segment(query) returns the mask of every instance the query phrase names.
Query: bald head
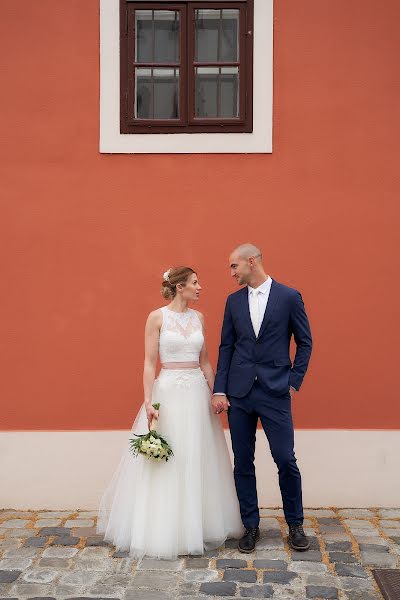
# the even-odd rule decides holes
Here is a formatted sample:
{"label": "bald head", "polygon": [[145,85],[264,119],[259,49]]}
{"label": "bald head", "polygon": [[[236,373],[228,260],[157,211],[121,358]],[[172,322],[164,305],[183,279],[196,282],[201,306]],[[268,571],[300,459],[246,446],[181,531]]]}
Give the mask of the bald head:
{"label": "bald head", "polygon": [[262,257],[262,253],[260,249],[256,246],[250,243],[246,243],[240,245],[233,250],[232,254],[234,253],[242,259],[246,260],[252,257],[257,260],[261,261]]}
{"label": "bald head", "polygon": [[250,243],[246,243],[240,245],[233,250],[229,258],[231,276],[235,278],[240,285],[246,284],[252,287],[258,287],[262,282],[266,280],[267,276],[264,270],[262,262],[262,252],[258,247]]}

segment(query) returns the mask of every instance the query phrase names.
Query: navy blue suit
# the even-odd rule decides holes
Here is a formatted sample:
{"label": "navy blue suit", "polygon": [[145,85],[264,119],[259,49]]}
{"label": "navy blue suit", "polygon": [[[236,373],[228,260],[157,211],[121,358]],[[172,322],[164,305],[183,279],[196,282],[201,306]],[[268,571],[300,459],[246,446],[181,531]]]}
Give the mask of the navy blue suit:
{"label": "navy blue suit", "polygon": [[[273,280],[263,320],[257,338],[251,322],[247,286],[229,296],[226,303],[214,391],[226,394],[230,402],[228,417],[234,455],[234,476],[244,527],[256,527],[259,523],[259,516],[254,461],[255,444],[257,423],[260,419],[268,440],[273,458],[278,467],[279,481],[285,517],[288,524],[301,524],[303,520],[301,478],[294,453],[294,435],[291,411],[290,385],[299,391],[309,363],[312,347],[311,333],[301,294],[297,291]],[[293,366],[290,359],[289,348],[292,334],[296,344],[296,352]]]}

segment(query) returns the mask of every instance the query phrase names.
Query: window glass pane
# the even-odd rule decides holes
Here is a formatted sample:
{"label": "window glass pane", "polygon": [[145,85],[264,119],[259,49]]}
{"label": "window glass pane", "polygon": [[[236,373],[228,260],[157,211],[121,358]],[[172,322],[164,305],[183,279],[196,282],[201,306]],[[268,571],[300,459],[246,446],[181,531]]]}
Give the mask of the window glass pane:
{"label": "window glass pane", "polygon": [[136,62],[149,63],[162,63],[179,62],[179,11],[163,10],[135,10],[135,29],[136,33],[135,56]]}
{"label": "window glass pane", "polygon": [[235,62],[239,60],[239,9],[222,9],[221,26],[220,60],[226,62]]}
{"label": "window glass pane", "polygon": [[239,9],[199,9],[195,11],[195,58],[196,62],[237,62],[239,59]]}
{"label": "window glass pane", "polygon": [[137,10],[135,13],[135,58],[136,62],[152,62],[152,33],[153,29],[152,16],[152,10]]}
{"label": "window glass pane", "polygon": [[160,10],[158,11],[154,11],[154,62],[160,63],[171,62],[179,62],[179,12],[173,11]]}
{"label": "window glass pane", "polygon": [[175,119],[179,118],[179,69],[158,68],[156,69],[137,68],[135,71],[135,88],[136,92],[135,101],[135,118],[144,119]]}
{"label": "window glass pane", "polygon": [[196,84],[195,115],[199,118],[237,118],[239,115],[239,71],[238,67],[197,67],[195,71]]}

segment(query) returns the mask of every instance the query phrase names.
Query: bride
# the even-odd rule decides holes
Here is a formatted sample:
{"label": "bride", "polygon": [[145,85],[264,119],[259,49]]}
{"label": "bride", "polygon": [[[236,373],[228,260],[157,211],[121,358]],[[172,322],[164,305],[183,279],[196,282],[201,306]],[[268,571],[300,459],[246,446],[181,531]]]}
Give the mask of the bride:
{"label": "bride", "polygon": [[[180,555],[201,555],[205,551],[217,548],[228,538],[240,538],[244,530],[240,514],[231,465],[222,425],[210,407],[210,399],[214,381],[214,374],[208,358],[204,334],[204,316],[187,305],[198,300],[201,288],[196,273],[189,267],[172,268],[164,274],[161,291],[164,298],[170,300],[169,304],[150,313],[145,328],[144,401],[133,424],[130,436],[146,433],[153,418],[158,419],[157,430],[169,442],[174,454],[167,462],[149,459],[141,455],[134,457],[129,447],[128,439],[119,464],[101,499],[98,514],[97,531],[120,550],[129,551],[130,557],[139,558],[146,556],[171,560]],[[158,353],[162,368],[156,380],[155,376]],[[153,403],[161,403],[158,412],[152,407]]]}

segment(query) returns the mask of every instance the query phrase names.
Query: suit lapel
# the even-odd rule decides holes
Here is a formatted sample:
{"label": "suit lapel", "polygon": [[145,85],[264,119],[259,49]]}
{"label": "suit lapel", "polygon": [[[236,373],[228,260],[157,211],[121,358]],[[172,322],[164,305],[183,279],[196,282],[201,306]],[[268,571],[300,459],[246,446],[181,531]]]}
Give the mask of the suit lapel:
{"label": "suit lapel", "polygon": [[251,319],[250,314],[250,310],[248,298],[248,287],[246,286],[242,288],[242,292],[240,295],[240,312],[244,317],[244,321],[247,327],[256,340],[256,337]]}
{"label": "suit lapel", "polygon": [[272,281],[270,292],[264,316],[259,332],[258,339],[263,334],[267,326],[278,300],[279,296],[279,288],[277,283],[274,279]]}

